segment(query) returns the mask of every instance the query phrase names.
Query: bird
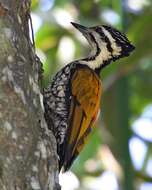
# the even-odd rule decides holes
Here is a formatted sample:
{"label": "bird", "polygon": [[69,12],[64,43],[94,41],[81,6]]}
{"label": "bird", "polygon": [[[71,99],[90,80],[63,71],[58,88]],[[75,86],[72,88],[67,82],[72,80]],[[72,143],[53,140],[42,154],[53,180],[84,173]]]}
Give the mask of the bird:
{"label": "bird", "polygon": [[46,89],[45,87],[43,94],[44,112],[44,116],[47,123],[48,127],[53,133],[56,139],[57,145],[57,153],[59,158],[59,164],[58,169],[64,172],[70,169],[71,165],[80,153],[87,142],[91,131],[95,128],[94,123],[96,119],[99,112],[100,103],[103,92],[102,83],[100,77],[100,73],[106,66],[115,61],[123,57],[129,56],[131,52],[136,48],[128,39],[125,34],[110,26],[105,25],[101,25],[89,27],[84,26],[77,23],[71,22],[72,25],[80,32],[81,32],[88,42],[90,46],[90,54],[85,58],[80,59],[72,62],[66,65],[57,72],[50,83]]}

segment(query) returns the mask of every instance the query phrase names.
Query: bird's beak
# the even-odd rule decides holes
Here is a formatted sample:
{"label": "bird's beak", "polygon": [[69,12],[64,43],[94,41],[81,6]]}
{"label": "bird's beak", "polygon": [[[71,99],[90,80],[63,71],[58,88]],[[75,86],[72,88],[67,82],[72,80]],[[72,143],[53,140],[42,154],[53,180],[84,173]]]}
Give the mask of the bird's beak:
{"label": "bird's beak", "polygon": [[88,33],[88,28],[79,24],[72,22],[71,23],[72,25],[82,33],[84,34],[84,35]]}

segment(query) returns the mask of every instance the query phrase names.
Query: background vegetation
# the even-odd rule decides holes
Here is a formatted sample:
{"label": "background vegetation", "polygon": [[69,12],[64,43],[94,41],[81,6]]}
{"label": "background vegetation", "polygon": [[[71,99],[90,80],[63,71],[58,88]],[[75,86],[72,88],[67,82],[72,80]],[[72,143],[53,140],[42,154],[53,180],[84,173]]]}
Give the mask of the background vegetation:
{"label": "background vegetation", "polygon": [[75,162],[70,172],[60,178],[65,190],[75,189],[88,190],[119,190],[117,189],[132,190],[136,189],[141,190],[152,189],[152,95],[152,5],[150,0],[114,0],[74,0],[32,0],[32,15],[37,53],[43,63],[44,69],[44,76],[43,85],[47,86],[50,79],[57,70],[75,59],[85,56],[89,52],[88,45],[85,40],[70,24],[71,20],[87,26],[106,24],[111,25],[125,32],[136,48],[133,54],[128,58],[122,59],[116,63],[113,63],[101,73],[101,78],[103,82],[104,89],[104,93],[101,104],[101,112],[99,120],[96,124],[98,126],[90,138],[90,142],[88,143],[79,157]]}

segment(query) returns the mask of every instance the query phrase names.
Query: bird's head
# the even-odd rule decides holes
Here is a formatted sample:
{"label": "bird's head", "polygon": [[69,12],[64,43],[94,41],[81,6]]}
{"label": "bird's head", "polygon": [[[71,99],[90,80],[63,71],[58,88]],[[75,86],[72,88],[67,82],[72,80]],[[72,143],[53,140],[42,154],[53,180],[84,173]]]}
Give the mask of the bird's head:
{"label": "bird's head", "polygon": [[88,61],[95,61],[93,62],[97,64],[93,68],[102,67],[111,61],[114,61],[122,57],[129,56],[129,55],[135,48],[130,42],[126,36],[122,33],[115,29],[109,26],[102,25],[100,26],[90,27],[86,27],[79,24],[75,23],[72,22],[72,25],[82,33],[85,37],[91,46],[92,50],[92,51],[89,57],[85,59]]}

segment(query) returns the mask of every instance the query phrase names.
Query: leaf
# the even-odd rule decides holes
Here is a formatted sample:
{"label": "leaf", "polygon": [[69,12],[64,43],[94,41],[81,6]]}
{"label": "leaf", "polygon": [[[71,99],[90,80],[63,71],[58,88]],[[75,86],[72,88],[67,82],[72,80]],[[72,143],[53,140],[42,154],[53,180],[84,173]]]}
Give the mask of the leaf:
{"label": "leaf", "polygon": [[39,4],[39,0],[32,0],[31,9],[31,10],[35,10],[38,6]]}

